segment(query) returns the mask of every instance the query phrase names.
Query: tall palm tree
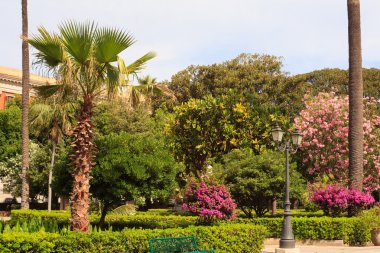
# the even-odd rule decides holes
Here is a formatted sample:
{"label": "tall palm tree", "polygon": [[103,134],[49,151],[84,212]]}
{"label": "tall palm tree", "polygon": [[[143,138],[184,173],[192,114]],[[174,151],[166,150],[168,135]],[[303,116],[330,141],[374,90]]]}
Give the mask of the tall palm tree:
{"label": "tall palm tree", "polygon": [[28,21],[27,4],[27,0],[22,0],[22,171],[21,175],[22,183],[21,208],[24,209],[29,209],[29,182],[28,178],[29,162],[29,113],[29,92],[30,88],[29,73],[29,46],[27,41],[28,35]]}
{"label": "tall palm tree", "polygon": [[153,52],[148,53],[129,65],[126,65],[118,55],[134,43],[133,37],[127,33],[116,28],[99,27],[92,22],[80,23],[73,21],[68,21],[59,26],[59,33],[50,33],[43,27],[38,28],[39,34],[30,39],[29,43],[38,50],[36,54],[37,62],[47,67],[55,75],[58,84],[39,88],[40,94],[48,96],[59,92],[63,97],[68,96],[77,98],[80,103],[76,126],[73,130],[73,135],[71,159],[74,166],[73,179],[73,187],[71,195],[71,214],[70,225],[72,230],[87,232],[89,224],[88,212],[89,208],[89,197],[90,177],[95,149],[92,119],[93,109],[98,99],[104,98],[110,98],[117,92],[120,85],[128,82],[127,78],[129,74],[138,72],[146,62],[155,56]]}
{"label": "tall palm tree", "polygon": [[349,172],[350,186],[361,191],[363,187],[363,106],[363,89],[362,66],[361,43],[360,5],[360,0],[347,0],[348,12],[348,24],[349,46]]}
{"label": "tall palm tree", "polygon": [[30,122],[32,127],[36,130],[37,134],[41,134],[49,133],[49,138],[51,146],[51,165],[49,169],[48,182],[48,211],[51,212],[52,196],[52,189],[51,185],[52,181],[52,170],[54,166],[55,162],[56,149],[63,136],[69,134],[73,125],[74,125],[75,119],[76,104],[71,101],[64,101],[60,99],[56,96],[44,100],[35,102],[31,105],[30,114]]}

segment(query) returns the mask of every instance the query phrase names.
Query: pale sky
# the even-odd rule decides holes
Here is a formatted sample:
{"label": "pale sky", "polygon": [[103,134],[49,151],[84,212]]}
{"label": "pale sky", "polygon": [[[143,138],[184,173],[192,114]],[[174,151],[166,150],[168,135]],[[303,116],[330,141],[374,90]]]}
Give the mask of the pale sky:
{"label": "pale sky", "polygon": [[[150,62],[143,74],[148,74],[161,80],[170,79],[172,75],[190,65],[203,65],[221,62],[235,57],[241,53],[263,53],[284,57],[284,70],[292,74],[303,73],[327,67],[347,68],[348,64],[347,11],[346,0],[141,0],[135,1],[121,0],[29,0],[29,34],[35,33],[38,26],[42,25],[52,31],[57,29],[57,25],[64,20],[73,19],[81,21],[94,20],[100,25],[115,26],[129,31],[138,42],[122,54],[127,63],[152,50],[157,52],[157,57]],[[0,65],[21,69],[21,0],[0,0],[0,26],[2,35],[0,42]],[[362,28],[363,66],[380,68],[380,0],[361,0]]]}

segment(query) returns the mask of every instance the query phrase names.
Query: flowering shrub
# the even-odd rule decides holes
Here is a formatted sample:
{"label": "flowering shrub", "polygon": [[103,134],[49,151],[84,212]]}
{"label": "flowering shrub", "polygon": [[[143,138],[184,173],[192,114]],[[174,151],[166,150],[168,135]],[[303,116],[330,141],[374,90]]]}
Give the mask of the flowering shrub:
{"label": "flowering shrub", "polygon": [[352,189],[349,191],[348,202],[348,206],[353,208],[352,212],[355,213],[357,213],[364,209],[368,209],[367,208],[375,203],[375,199],[369,194],[365,193]]}
{"label": "flowering shrub", "polygon": [[188,185],[185,192],[183,202],[182,209],[198,216],[198,223],[208,225],[218,220],[234,219],[236,216],[234,212],[236,205],[231,198],[228,189],[223,185],[217,185],[212,181],[205,182],[205,181],[198,183],[193,179],[189,179]]}
{"label": "flowering shrub", "polygon": [[[295,120],[296,127],[300,129],[303,134],[303,142],[300,148],[302,152],[302,163],[307,174],[317,181],[321,181],[322,178],[327,177],[332,182],[348,183],[348,121],[348,96],[337,96],[333,93],[319,93],[318,96],[311,98],[305,97],[305,108]],[[380,149],[378,144],[375,140],[380,139],[380,100],[363,98],[364,110],[363,126],[364,132],[364,191],[370,192],[380,188]]]}
{"label": "flowering shrub", "polygon": [[372,205],[375,201],[373,197],[369,194],[358,191],[357,190],[349,189],[341,185],[333,184],[335,185],[327,185],[326,188],[314,191],[312,196],[311,201],[315,203],[323,210],[326,215],[337,216],[351,208],[356,212],[358,212]]}

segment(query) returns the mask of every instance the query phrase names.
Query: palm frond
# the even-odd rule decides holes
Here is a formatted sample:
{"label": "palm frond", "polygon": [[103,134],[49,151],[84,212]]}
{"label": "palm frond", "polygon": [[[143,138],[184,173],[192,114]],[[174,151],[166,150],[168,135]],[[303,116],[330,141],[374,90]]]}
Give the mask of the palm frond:
{"label": "palm frond", "polygon": [[63,37],[63,43],[68,53],[80,64],[84,64],[89,58],[91,54],[92,50],[94,37],[94,33],[96,29],[96,26],[94,22],[88,22],[80,23],[72,20],[68,20],[61,25],[60,24],[59,29]]}
{"label": "palm frond", "polygon": [[116,67],[110,64],[106,64],[105,67],[106,74],[106,78],[107,92],[109,97],[116,93],[120,84],[120,78],[119,69]]}
{"label": "palm frond", "polygon": [[48,98],[56,94],[65,87],[63,86],[65,85],[41,85],[43,86],[34,87],[34,88],[37,92],[38,96],[42,97],[43,98]]}
{"label": "palm frond", "polygon": [[118,54],[125,50],[127,48],[131,46],[135,41],[133,37],[129,34],[123,31],[116,28],[98,28],[94,36],[95,49],[95,56],[98,62],[103,63],[116,62]]}
{"label": "palm frond", "polygon": [[126,65],[125,74],[127,75],[131,74],[135,74],[144,69],[146,62],[152,59],[156,56],[156,53],[154,52],[149,52],[132,63],[127,66]]}
{"label": "palm frond", "polygon": [[42,26],[38,28],[39,34],[34,36],[28,40],[29,44],[39,51],[35,54],[37,61],[37,63],[44,64],[48,65],[50,67],[54,67],[63,61],[63,51],[61,42],[59,36],[55,34],[51,34]]}

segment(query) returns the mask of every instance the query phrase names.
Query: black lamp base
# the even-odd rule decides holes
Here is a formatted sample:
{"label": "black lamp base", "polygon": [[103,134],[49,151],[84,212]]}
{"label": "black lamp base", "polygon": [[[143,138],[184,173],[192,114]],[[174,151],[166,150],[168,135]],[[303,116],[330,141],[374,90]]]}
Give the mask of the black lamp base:
{"label": "black lamp base", "polygon": [[290,240],[286,240],[282,239],[280,241],[280,248],[285,248],[289,249],[291,248],[295,248],[295,241],[294,239]]}

